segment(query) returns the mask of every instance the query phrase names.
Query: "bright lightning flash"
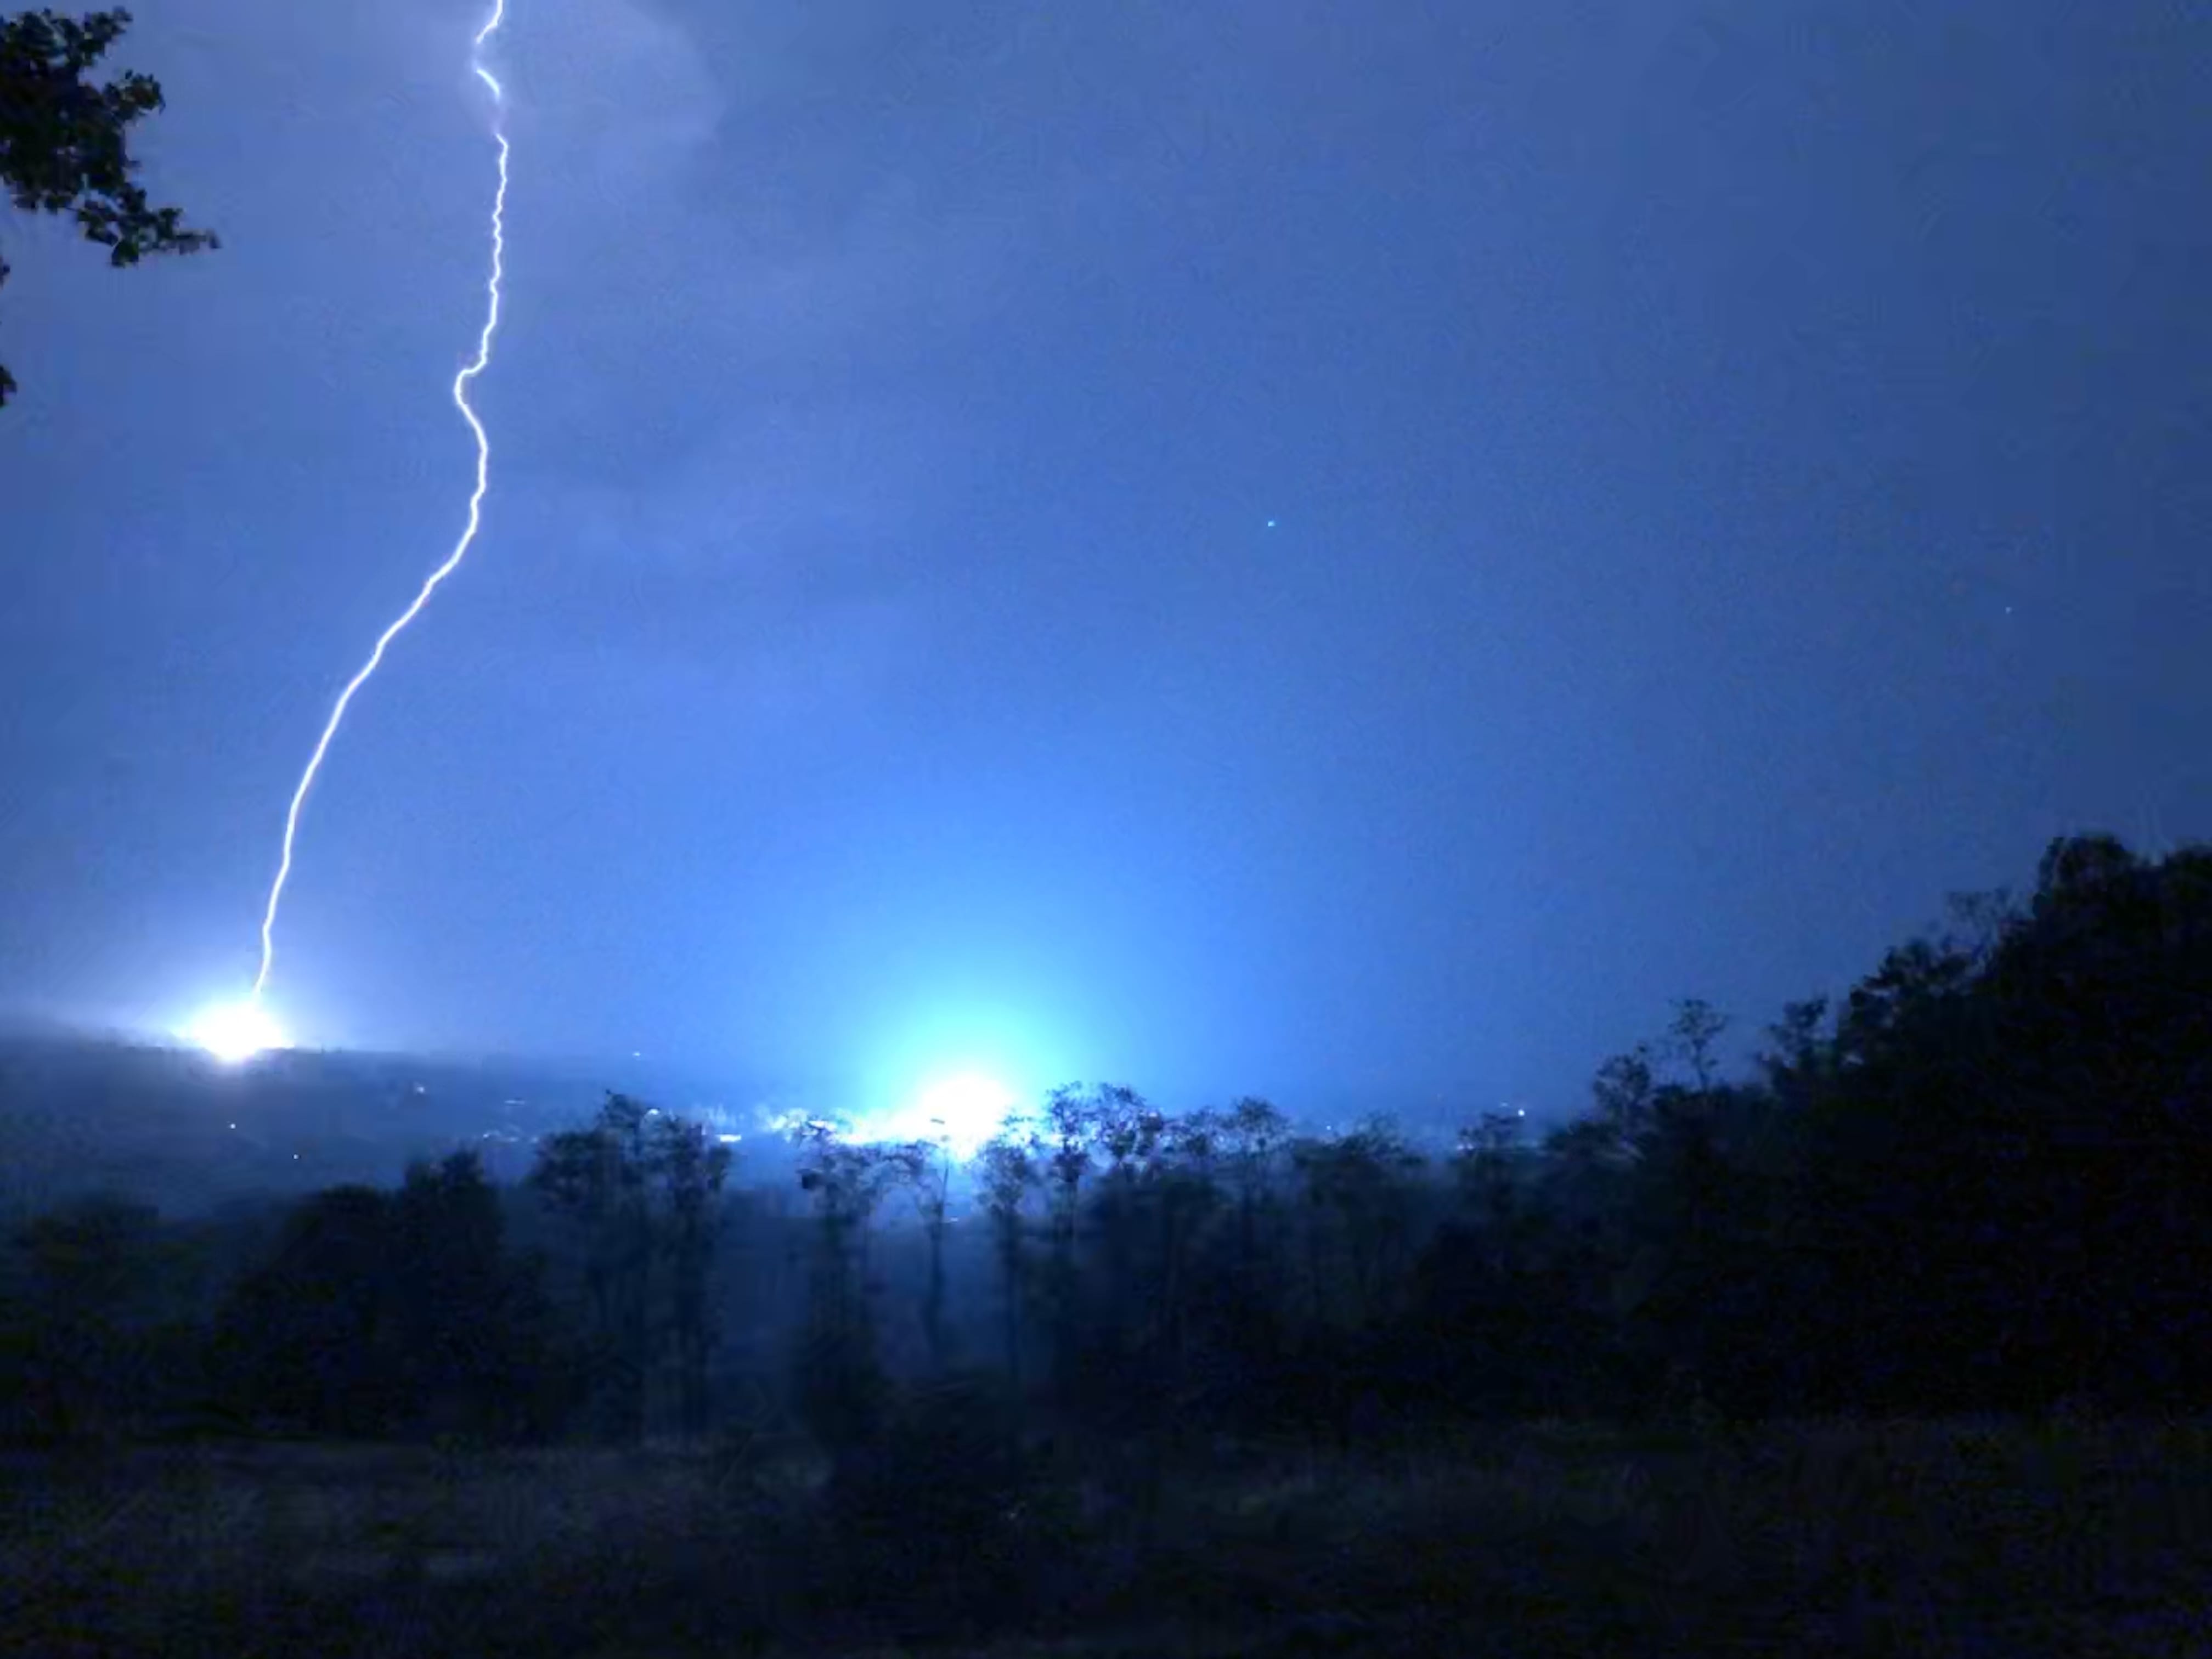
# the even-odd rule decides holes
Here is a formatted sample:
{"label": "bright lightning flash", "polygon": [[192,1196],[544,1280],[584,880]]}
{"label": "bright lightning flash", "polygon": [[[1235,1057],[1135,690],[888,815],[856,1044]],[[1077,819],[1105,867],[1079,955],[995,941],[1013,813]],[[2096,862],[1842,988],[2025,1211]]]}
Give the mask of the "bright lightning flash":
{"label": "bright lightning flash", "polygon": [[292,867],[297,832],[305,801],[355,696],[379,668],[392,641],[416,618],[435,591],[460,564],[478,534],[489,479],[489,448],[487,433],[468,398],[470,386],[488,368],[500,319],[504,252],[504,214],[508,187],[509,145],[504,125],[505,94],[500,82],[482,61],[483,48],[503,22],[506,0],[495,0],[493,13],[473,38],[470,68],[491,94],[495,110],[493,134],[497,148],[497,185],[490,216],[491,252],[487,311],[474,357],[456,374],[450,396],[474,436],[477,450],[476,474],[465,529],[447,557],[428,575],[410,605],[380,635],[368,658],[340,693],[291,799],[284,829],[279,866],[270,892],[260,933],[260,966],[250,996],[235,1019],[212,1029],[225,1036],[258,1028],[249,1024],[248,1014],[267,1022],[258,1006],[272,968],[274,929],[280,904]]}
{"label": "bright lightning flash", "polygon": [[183,1034],[186,1039],[225,1065],[240,1064],[264,1052],[289,1046],[284,1034],[258,1001],[249,1000],[212,1007],[198,1015]]}
{"label": "bright lightning flash", "polygon": [[1018,1101],[1014,1092],[996,1079],[982,1074],[969,1073],[945,1079],[920,1091],[904,1110],[890,1115],[872,1127],[874,1139],[943,1140],[956,1158],[966,1160],[994,1134]]}

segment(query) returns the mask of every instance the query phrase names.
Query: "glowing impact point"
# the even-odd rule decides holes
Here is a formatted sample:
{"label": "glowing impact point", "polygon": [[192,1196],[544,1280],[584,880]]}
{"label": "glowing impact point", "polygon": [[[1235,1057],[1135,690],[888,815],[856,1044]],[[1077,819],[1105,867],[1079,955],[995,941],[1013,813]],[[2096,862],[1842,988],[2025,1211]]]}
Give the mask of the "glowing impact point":
{"label": "glowing impact point", "polygon": [[979,1074],[965,1074],[935,1084],[920,1094],[909,1113],[916,1138],[933,1138],[940,1133],[957,1156],[966,1158],[998,1132],[1006,1116],[1018,1103],[1015,1092],[996,1080]]}
{"label": "glowing impact point", "polygon": [[283,1032],[258,1001],[248,1000],[212,1007],[198,1015],[185,1032],[185,1038],[225,1065],[240,1064],[264,1052],[289,1046]]}

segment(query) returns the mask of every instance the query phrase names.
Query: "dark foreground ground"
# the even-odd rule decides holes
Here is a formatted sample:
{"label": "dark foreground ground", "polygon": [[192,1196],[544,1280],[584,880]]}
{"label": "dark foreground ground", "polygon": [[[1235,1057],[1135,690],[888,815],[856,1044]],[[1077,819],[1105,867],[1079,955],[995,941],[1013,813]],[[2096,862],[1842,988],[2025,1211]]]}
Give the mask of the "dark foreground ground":
{"label": "dark foreground ground", "polygon": [[820,1460],[761,1442],[696,1451],[500,1453],[274,1446],[16,1456],[0,1465],[0,1650],[49,1656],[464,1656],[646,1659],[715,1654],[1231,1655],[2212,1655],[2212,1425],[1906,1423],[1638,1432],[1552,1425],[1445,1437],[1349,1455],[1216,1448],[1147,1493],[1144,1481],[1079,1475],[1065,1461],[981,1474],[966,1452],[830,1480]]}

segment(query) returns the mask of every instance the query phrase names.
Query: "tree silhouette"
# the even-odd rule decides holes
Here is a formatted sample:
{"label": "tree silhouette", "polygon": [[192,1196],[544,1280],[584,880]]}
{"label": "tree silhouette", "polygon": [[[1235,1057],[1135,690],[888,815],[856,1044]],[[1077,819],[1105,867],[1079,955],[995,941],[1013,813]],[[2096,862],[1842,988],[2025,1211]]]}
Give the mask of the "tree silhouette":
{"label": "tree silhouette", "polygon": [[[744,1260],[723,1223],[743,1213],[768,1272],[744,1285],[744,1316],[763,1393],[781,1357],[798,1423],[832,1456],[824,1517],[843,1559],[887,1577],[915,1562],[953,1605],[1007,1593],[1044,1510],[1015,1520],[1032,1467],[1076,1468],[1140,1549],[1160,1497],[1220,1430],[1249,1444],[1301,1429],[1345,1445],[1385,1425],[1535,1415],[1749,1417],[2041,1411],[2067,1401],[2128,1412],[2197,1410],[2212,1399],[2212,850],[2191,847],[2147,861],[2106,836],[2052,842],[2024,899],[1953,909],[1950,929],[1899,944],[1842,996],[1786,1004],[1743,1076],[1725,1074],[1719,1017],[1694,999],[1675,1004],[1670,1033],[1598,1067],[1585,1113],[1537,1138],[1516,1112],[1478,1116],[1447,1166],[1432,1170],[1389,1121],[1301,1134],[1264,1101],[1171,1115],[1124,1086],[1068,1086],[1005,1126],[963,1174],[939,1141],[868,1146],[821,1122],[798,1135],[798,1188],[807,1206],[722,1204],[727,1152],[698,1126],[614,1095],[590,1126],[545,1139],[531,1176],[562,1273],[550,1279],[596,1364],[596,1426],[635,1437],[665,1399],[689,1431],[729,1411],[711,1364],[715,1271]],[[414,1167],[397,1191],[338,1188],[295,1205],[221,1304],[213,1369],[249,1421],[336,1437],[545,1433],[562,1420],[573,1372],[532,1264],[505,1253],[500,1196],[468,1157]],[[167,1422],[194,1370],[179,1333],[208,1242],[125,1205],[89,1203],[21,1229],[0,1270],[0,1432],[125,1433]],[[954,1336],[973,1316],[1000,1322],[997,1376],[955,1371]],[[954,1206],[972,1193],[991,1272],[962,1273]],[[921,1357],[876,1336],[890,1297],[926,1340]],[[910,1194],[920,1225],[874,1230],[886,1197]]]}
{"label": "tree silhouette", "polygon": [[112,1195],[94,1194],[25,1224],[12,1238],[22,1300],[6,1325],[15,1340],[7,1358],[22,1413],[19,1429],[41,1439],[64,1440],[115,1431],[175,1398],[191,1344],[179,1340],[179,1310],[191,1262],[149,1206]]}
{"label": "tree silhouette", "polygon": [[[184,226],[180,209],[154,206],[134,177],[138,165],[127,147],[131,126],[163,106],[162,88],[152,78],[128,70],[106,85],[90,82],[87,76],[131,23],[129,12],[112,9],[75,19],[44,9],[0,21],[0,177],[15,206],[25,212],[72,213],[85,240],[108,249],[111,266],[130,267],[150,253],[187,253],[219,246],[215,234]],[[16,388],[13,377],[0,365],[0,406]],[[9,272],[0,260],[0,283]]]}
{"label": "tree silhouette", "polygon": [[1358,1417],[1373,1414],[1372,1357],[1387,1341],[1389,1327],[1411,1289],[1416,1208],[1413,1184],[1425,1161],[1389,1119],[1376,1116],[1348,1133],[1299,1138],[1291,1143],[1288,1156],[1298,1182],[1307,1297],[1299,1391],[1318,1415],[1312,1425],[1330,1431],[1340,1444],[1349,1442]]}
{"label": "tree silhouette", "polygon": [[653,1232],[645,1135],[647,1108],[625,1096],[611,1093],[590,1127],[553,1134],[540,1144],[528,1183],[567,1224],[580,1251],[588,1328],[605,1428],[617,1439],[637,1439],[644,1434],[654,1274]]}
{"label": "tree silhouette", "polygon": [[644,1434],[663,1336],[673,1353],[678,1414],[686,1432],[704,1425],[705,1379],[709,1342],[708,1282],[711,1267],[714,1207],[731,1162],[728,1148],[709,1141],[702,1127],[619,1093],[610,1093],[591,1127],[550,1135],[541,1145],[528,1182],[568,1225],[579,1251],[605,1427],[617,1438],[636,1439]]}
{"label": "tree silhouette", "polygon": [[1717,1075],[1717,1043],[1728,1027],[1727,1018],[1704,999],[1692,997],[1678,1000],[1668,1035],[1675,1058],[1689,1069],[1695,1088],[1700,1092],[1710,1092]]}
{"label": "tree silhouette", "polygon": [[1030,1195],[1039,1185],[1037,1146],[1033,1139],[1018,1128],[1009,1127],[986,1144],[978,1155],[979,1180],[991,1229],[993,1249],[999,1269],[1001,1304],[1002,1361],[1008,1381],[1018,1388],[1022,1372],[1023,1309],[1028,1286],[1025,1208]]}
{"label": "tree silhouette", "polygon": [[315,1434],[351,1438],[378,1438],[402,1427],[409,1405],[398,1312],[397,1253],[393,1250],[390,1195],[357,1184],[330,1189],[306,1198],[289,1214],[271,1258],[240,1283],[224,1311],[217,1337],[229,1394],[249,1418]]}
{"label": "tree silhouette", "polygon": [[1256,1284],[1260,1276],[1259,1230],[1273,1194],[1279,1158],[1290,1136],[1285,1115],[1271,1103],[1255,1097],[1243,1097],[1231,1106],[1221,1127],[1220,1146],[1235,1197],[1238,1241],[1237,1257],[1239,1273],[1249,1287]]}
{"label": "tree silhouette", "polygon": [[838,1123],[817,1119],[802,1126],[793,1135],[800,1153],[799,1185],[814,1200],[817,1229],[807,1321],[800,1342],[799,1384],[801,1408],[818,1439],[843,1450],[871,1439],[878,1426],[885,1392],[866,1280],[867,1229],[878,1207],[910,1167],[901,1149],[853,1143]]}
{"label": "tree silhouette", "polygon": [[218,1319],[220,1377],[244,1417],[349,1438],[458,1433],[495,1439],[541,1438],[566,1414],[569,1391],[534,1263],[508,1256],[498,1196],[473,1152],[412,1165],[397,1193],[351,1185],[315,1194],[293,1207],[269,1256],[237,1283]]}
{"label": "tree silhouette", "polygon": [[939,1133],[935,1139],[913,1141],[890,1150],[897,1179],[910,1190],[922,1224],[927,1252],[927,1273],[921,1315],[925,1341],[932,1369],[941,1374],[947,1367],[949,1349],[945,1324],[946,1284],[945,1254],[951,1218],[951,1190],[958,1164],[941,1120],[933,1120]]}
{"label": "tree silhouette", "polygon": [[675,1363],[678,1427],[686,1435],[698,1435],[708,1428],[708,1364],[713,1340],[708,1290],[717,1231],[718,1200],[732,1160],[729,1147],[710,1139],[703,1124],[660,1114],[653,1118],[647,1142],[648,1169],[665,1207],[659,1242],[668,1267],[670,1337]]}

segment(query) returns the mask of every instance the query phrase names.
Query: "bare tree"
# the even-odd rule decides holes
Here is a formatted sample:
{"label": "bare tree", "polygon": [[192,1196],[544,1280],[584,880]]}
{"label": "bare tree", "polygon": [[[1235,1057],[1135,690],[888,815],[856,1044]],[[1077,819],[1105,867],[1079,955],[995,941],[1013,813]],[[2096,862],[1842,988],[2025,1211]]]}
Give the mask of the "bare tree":
{"label": "bare tree", "polygon": [[1691,997],[1678,1000],[1668,1033],[1673,1055],[1688,1068],[1698,1095],[1710,1095],[1717,1079],[1717,1042],[1729,1024],[1727,1018],[1703,998]]}

